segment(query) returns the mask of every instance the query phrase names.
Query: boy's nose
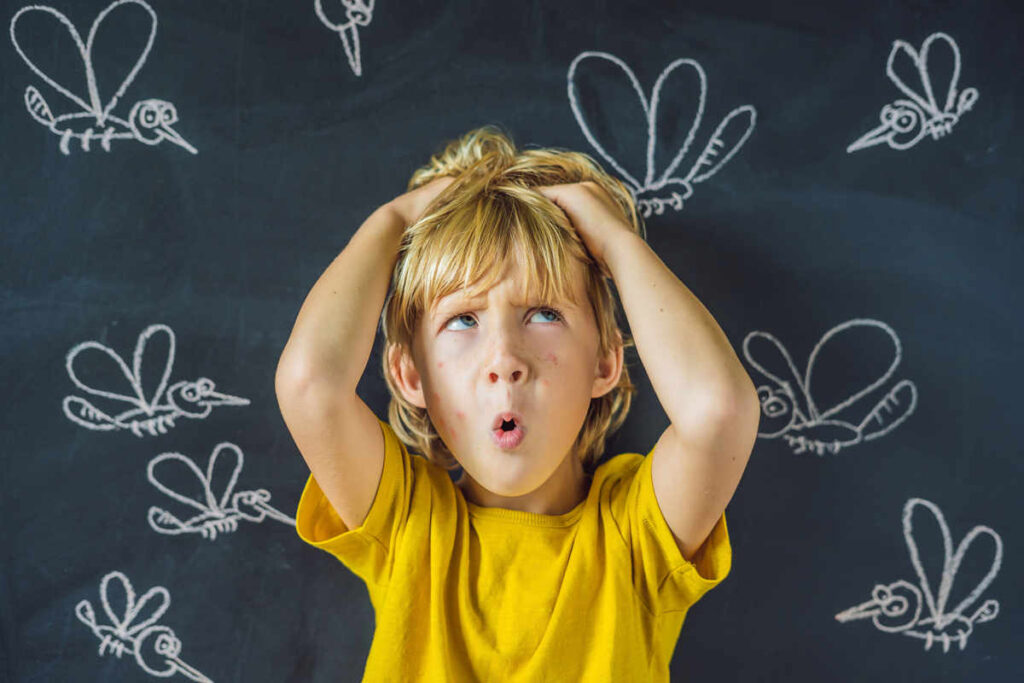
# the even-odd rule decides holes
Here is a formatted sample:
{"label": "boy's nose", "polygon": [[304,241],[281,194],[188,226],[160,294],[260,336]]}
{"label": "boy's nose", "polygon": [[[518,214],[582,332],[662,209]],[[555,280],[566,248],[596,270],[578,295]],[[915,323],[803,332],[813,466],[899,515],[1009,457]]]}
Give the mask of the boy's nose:
{"label": "boy's nose", "polygon": [[495,383],[500,380],[512,384],[521,384],[527,377],[529,368],[522,355],[506,347],[497,350],[491,358],[488,370],[490,382]]}
{"label": "boy's nose", "polygon": [[492,382],[497,382],[501,378],[505,378],[510,383],[519,383],[525,374],[521,369],[516,369],[509,372],[501,372],[501,373],[492,371],[490,374],[490,378]]}

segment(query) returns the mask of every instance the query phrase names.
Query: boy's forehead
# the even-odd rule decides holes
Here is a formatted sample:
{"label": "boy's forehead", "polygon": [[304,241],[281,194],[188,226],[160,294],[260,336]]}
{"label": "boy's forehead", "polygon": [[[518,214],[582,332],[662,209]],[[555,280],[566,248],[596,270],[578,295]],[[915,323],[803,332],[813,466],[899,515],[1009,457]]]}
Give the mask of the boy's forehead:
{"label": "boy's forehead", "polygon": [[[452,305],[485,304],[488,299],[489,290],[472,294],[469,289],[462,288],[436,300],[433,305],[436,310]],[[509,299],[512,304],[524,306],[537,301],[540,296],[539,292],[531,293],[523,291],[510,293]]]}
{"label": "boy's forehead", "polygon": [[[431,309],[436,311],[451,305],[483,304],[487,302],[490,289],[482,291],[472,291],[466,288],[460,288],[442,297],[436,298],[432,304]],[[513,305],[526,306],[538,303],[541,296],[540,288],[536,286],[529,288],[524,284],[517,289],[513,287],[508,298]],[[572,280],[568,295],[579,297],[580,285]],[[574,305],[571,300],[561,297],[556,292],[552,295],[560,304],[570,307]],[[492,288],[503,283],[497,282]]]}

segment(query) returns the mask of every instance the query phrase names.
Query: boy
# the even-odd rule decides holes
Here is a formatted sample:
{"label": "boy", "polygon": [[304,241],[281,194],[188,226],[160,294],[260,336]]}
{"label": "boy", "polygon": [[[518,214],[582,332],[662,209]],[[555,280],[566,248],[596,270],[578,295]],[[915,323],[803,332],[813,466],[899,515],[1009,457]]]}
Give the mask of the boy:
{"label": "boy", "polygon": [[[725,336],[704,307],[646,245],[629,191],[585,154],[551,149],[518,151],[500,131],[488,126],[468,133],[412,176],[409,191],[374,211],[309,292],[278,365],[275,386],[283,417],[311,471],[297,511],[297,531],[303,540],[332,554],[366,582],[377,619],[364,676],[369,681],[668,681],[669,663],[688,607],[729,573],[732,558],[724,513],[750,456],[761,412],[756,391]],[[634,343],[618,329],[608,278],[617,286],[642,361],[671,424],[647,455],[623,452],[598,466],[606,436],[624,421],[634,389],[623,365],[623,350]],[[382,308],[384,378],[392,395],[388,422],[381,421],[355,394],[369,357]],[[446,472],[461,466],[463,475],[454,483]]]}

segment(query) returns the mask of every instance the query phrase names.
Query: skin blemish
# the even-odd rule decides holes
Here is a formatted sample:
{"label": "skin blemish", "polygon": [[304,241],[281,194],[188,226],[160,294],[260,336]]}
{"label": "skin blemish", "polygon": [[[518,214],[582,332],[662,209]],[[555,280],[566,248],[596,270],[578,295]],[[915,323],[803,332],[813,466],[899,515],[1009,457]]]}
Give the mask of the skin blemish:
{"label": "skin blemish", "polygon": [[443,361],[439,361],[437,364],[438,369],[439,368],[442,368],[444,364],[444,362]]}
{"label": "skin blemish", "polygon": [[462,411],[458,411],[457,409],[456,413],[457,417],[458,417],[461,419],[465,419],[465,413]]}
{"label": "skin blemish", "polygon": [[557,366],[558,365],[558,361],[557,357],[555,353],[549,353],[543,358]]}
{"label": "skin blemish", "polygon": [[457,438],[457,432],[448,425],[443,418],[438,418],[439,424],[443,432],[448,432],[453,440]]}

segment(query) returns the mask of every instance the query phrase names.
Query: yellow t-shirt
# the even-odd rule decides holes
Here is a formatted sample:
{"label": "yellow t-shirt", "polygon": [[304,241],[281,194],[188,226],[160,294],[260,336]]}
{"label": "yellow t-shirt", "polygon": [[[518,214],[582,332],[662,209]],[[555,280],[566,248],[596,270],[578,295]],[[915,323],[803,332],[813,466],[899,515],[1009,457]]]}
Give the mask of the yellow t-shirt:
{"label": "yellow t-shirt", "polygon": [[363,681],[588,681],[669,681],[669,664],[688,608],[730,572],[731,550],[724,513],[690,563],[684,559],[655,500],[650,456],[624,452],[597,466],[587,498],[566,514],[551,515],[480,506],[467,501],[444,470],[418,455],[411,456],[388,423],[378,419],[385,436],[384,468],[377,492],[363,525],[349,531],[310,475],[297,510],[297,532],[303,540],[335,556],[366,583],[375,613],[375,631],[365,667]]}

